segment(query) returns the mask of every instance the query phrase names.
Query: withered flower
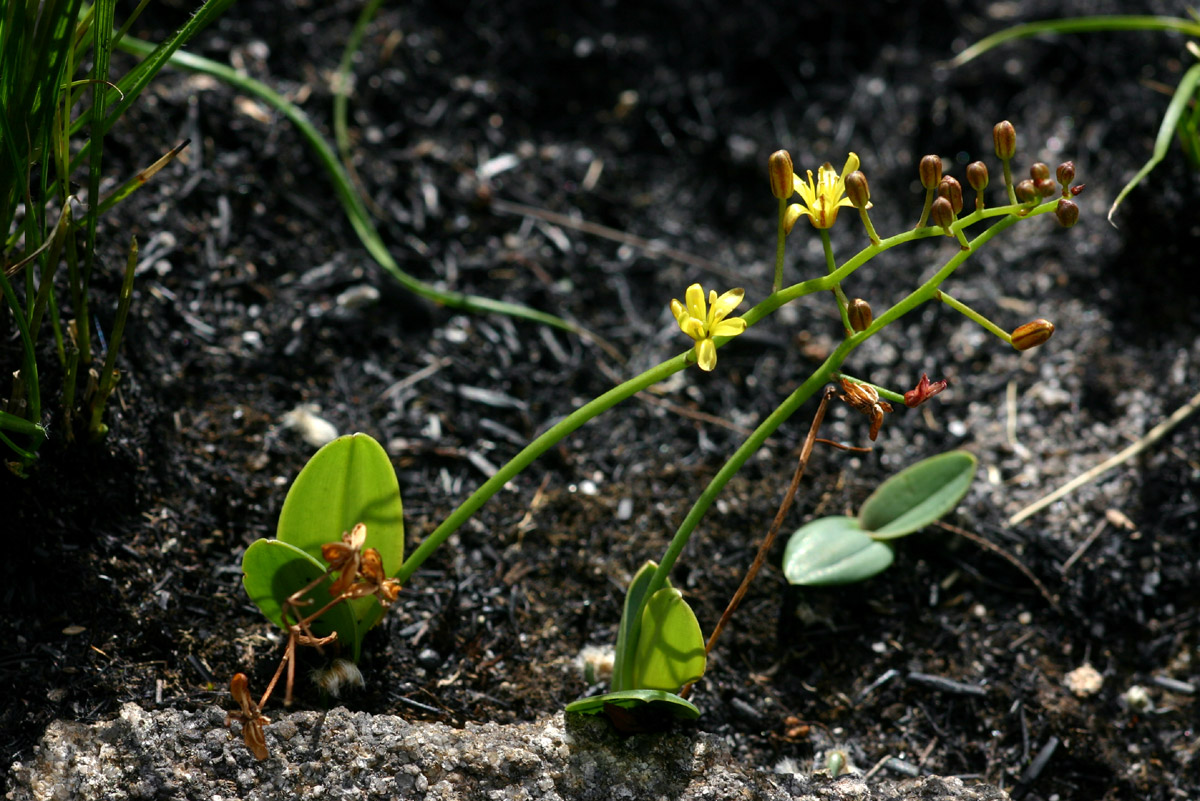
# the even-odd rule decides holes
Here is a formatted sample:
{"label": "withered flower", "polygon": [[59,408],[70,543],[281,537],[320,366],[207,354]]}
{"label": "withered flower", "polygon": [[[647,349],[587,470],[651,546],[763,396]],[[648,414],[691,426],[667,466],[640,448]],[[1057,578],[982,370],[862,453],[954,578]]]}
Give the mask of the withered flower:
{"label": "withered flower", "polygon": [[224,725],[229,726],[231,721],[236,720],[242,723],[243,738],[246,745],[258,760],[265,760],[269,755],[262,726],[271,723],[261,712],[260,707],[251,699],[247,675],[239,672],[232,677],[230,684],[231,695],[240,707],[240,711],[227,713]]}
{"label": "withered flower", "polygon": [[945,379],[934,382],[929,381],[927,373],[923,373],[920,380],[915,388],[904,393],[905,405],[910,408],[916,407],[943,391],[949,385]]}
{"label": "withered flower", "polygon": [[330,595],[336,597],[347,591],[356,579],[362,560],[362,547],[365,542],[367,532],[365,524],[360,522],[354,526],[352,531],[343,533],[342,542],[329,543],[321,546],[322,558],[329,563],[331,571],[341,571],[338,579],[333,582],[329,589]]}
{"label": "withered flower", "polygon": [[870,385],[854,382],[842,377],[840,381],[844,393],[838,397],[856,410],[866,415],[870,418],[869,438],[873,441],[877,438],[885,414],[893,411],[892,406],[886,401],[880,399],[877,390]]}

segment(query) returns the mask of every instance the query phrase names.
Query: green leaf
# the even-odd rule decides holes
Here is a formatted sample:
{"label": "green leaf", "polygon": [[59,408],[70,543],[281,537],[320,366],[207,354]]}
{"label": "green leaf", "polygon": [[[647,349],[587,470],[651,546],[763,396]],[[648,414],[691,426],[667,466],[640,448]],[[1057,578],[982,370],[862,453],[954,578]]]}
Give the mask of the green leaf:
{"label": "green leaf", "polygon": [[634,689],[650,689],[677,692],[682,686],[699,680],[703,675],[706,664],[705,642],[696,616],[679,591],[672,587],[664,587],[652,595],[643,608],[632,677]]}
{"label": "green leaf", "polygon": [[[325,565],[298,548],[278,540],[259,539],[250,545],[242,559],[243,584],[251,600],[269,620],[284,629],[282,604],[285,599],[325,573]],[[318,636],[324,636],[336,630],[342,647],[350,649],[352,660],[358,661],[360,641],[359,629],[350,608],[343,604],[337,604],[313,624],[313,632]],[[302,596],[312,603],[302,608],[308,613],[318,610],[330,600],[329,588],[331,581],[327,578]]]}
{"label": "green leaf", "polygon": [[[322,544],[340,541],[341,535],[362,521],[368,529],[364,548],[376,548],[380,553],[386,575],[394,577],[403,561],[404,544],[402,503],[397,479],[387,454],[379,443],[366,434],[357,433],[339,438],[319,449],[301,471],[290,488],[281,511],[277,531],[277,538],[300,549],[325,566],[320,554]],[[382,618],[382,608],[373,596],[348,601],[363,633]]]}
{"label": "green leaf", "polygon": [[650,712],[668,714],[678,720],[694,720],[699,717],[700,711],[695,705],[675,694],[659,690],[641,689],[615,692],[597,696],[581,698],[567,705],[566,712],[571,714],[594,715],[605,713],[605,706],[614,706],[630,710],[648,706]]}
{"label": "green leaf", "polygon": [[973,454],[959,450],[945,453],[917,462],[888,479],[875,490],[863,505],[858,516],[859,527],[876,540],[892,539],[909,534],[933,522],[954,509],[967,491],[975,475],[977,462]]}
{"label": "green leaf", "polygon": [[796,530],[789,540],[783,558],[783,572],[788,581],[795,585],[815,586],[847,584],[864,580],[886,569],[894,559],[893,549],[890,544],[876,541],[860,529],[857,518],[837,516],[817,519]]}
{"label": "green leaf", "polygon": [[621,691],[634,689],[633,678],[633,661],[636,655],[636,649],[629,646],[640,626],[634,625],[636,612],[641,606],[643,597],[657,567],[657,563],[648,560],[636,573],[628,588],[620,621],[614,655],[614,663],[613,678],[611,684],[613,691]]}

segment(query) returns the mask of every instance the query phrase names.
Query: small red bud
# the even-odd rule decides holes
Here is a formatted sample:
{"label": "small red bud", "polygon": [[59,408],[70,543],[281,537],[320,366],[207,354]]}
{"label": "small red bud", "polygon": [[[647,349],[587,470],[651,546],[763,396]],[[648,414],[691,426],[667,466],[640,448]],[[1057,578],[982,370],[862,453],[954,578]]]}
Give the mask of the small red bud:
{"label": "small red bud", "polygon": [[1050,175],[1049,167],[1045,163],[1037,162],[1032,165],[1029,170],[1031,179],[1036,183],[1039,181],[1049,179]]}
{"label": "small red bud", "polygon": [[1054,333],[1055,327],[1049,320],[1039,319],[1020,326],[1011,333],[1012,346],[1019,351],[1024,351],[1038,346],[1049,340]]}
{"label": "small red bud", "polygon": [[1056,177],[1058,182],[1065,190],[1075,178],[1075,166],[1073,161],[1066,161],[1059,165],[1056,170]]}
{"label": "small red bud", "polygon": [[940,181],[942,176],[942,162],[940,157],[936,155],[926,155],[921,160],[919,164],[919,173],[921,182],[924,188],[928,189],[932,189],[936,187]]}
{"label": "small red bud", "polygon": [[993,131],[995,151],[996,156],[1003,161],[1010,160],[1015,155],[1016,143],[1016,134],[1015,129],[1011,122],[1005,120],[995,125]]}
{"label": "small red bud", "polygon": [[1077,196],[1082,193],[1086,185],[1085,184],[1081,184],[1076,186],[1071,187],[1070,192],[1072,196]]}
{"label": "small red bud", "polygon": [[1026,179],[1017,183],[1014,189],[1017,199],[1022,203],[1028,203],[1037,199],[1039,194],[1033,180]]}
{"label": "small red bud", "polygon": [[915,388],[904,393],[904,399],[907,407],[914,408],[924,402],[943,391],[949,385],[945,379],[930,383],[927,373],[923,373],[920,380]]}
{"label": "small red bud", "polygon": [[1058,193],[1058,185],[1052,180],[1048,178],[1034,181],[1035,189],[1040,197],[1047,198],[1052,196]]}
{"label": "small red bud", "polygon": [[781,200],[786,200],[791,197],[794,192],[794,178],[793,163],[789,153],[785,150],[778,150],[769,157],[768,165],[771,189],[773,196]]}

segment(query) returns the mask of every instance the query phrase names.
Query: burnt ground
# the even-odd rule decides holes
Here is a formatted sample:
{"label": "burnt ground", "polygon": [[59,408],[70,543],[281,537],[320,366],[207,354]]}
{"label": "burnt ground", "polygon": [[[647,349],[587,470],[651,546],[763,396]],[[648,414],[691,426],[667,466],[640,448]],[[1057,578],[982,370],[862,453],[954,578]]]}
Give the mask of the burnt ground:
{"label": "burnt ground", "polygon": [[[786,146],[801,171],[858,152],[871,182],[874,224],[886,236],[916,222],[921,199],[915,164],[923,153],[941,153],[951,173],[991,153],[991,125],[1009,118],[1019,132],[1018,163],[1076,161],[1082,217],[1069,232],[1045,216],[1016,227],[963,268],[945,287],[1009,328],[1043,315],[1058,326],[1048,345],[1020,355],[946,308],[921,308],[852,356],[847,371],[904,390],[926,371],[953,386],[924,409],[891,414],[870,455],[818,448],[789,523],[856,508],[882,477],[919,458],[960,446],[980,457],[979,479],[950,522],[1005,549],[1045,585],[1053,603],[1010,561],[936,528],[904,540],[893,568],[862,586],[795,592],[778,571],[782,538],[697,689],[701,728],[725,737],[736,754],[764,768],[789,758],[805,767],[835,744],[863,771],[890,754],[930,772],[980,778],[1034,798],[1175,798],[1200,796],[1194,687],[1200,675],[1197,538],[1200,424],[1189,418],[1156,446],[1023,523],[1008,527],[1007,516],[1129,444],[1193,396],[1200,381],[1199,307],[1194,301],[1200,183],[1175,151],[1108,225],[1103,216],[1117,190],[1149,154],[1166,95],[1187,65],[1182,37],[1141,32],[1016,43],[959,70],[939,65],[969,42],[1006,24],[1047,16],[1121,10],[1119,2],[782,4],[592,4],[581,10],[531,0],[503,3],[414,2],[381,10],[358,58],[350,121],[356,170],[394,257],[413,275],[453,288],[524,303],[580,321],[619,347],[623,362],[578,338],[506,318],[455,313],[410,296],[374,264],[353,233],[317,160],[284,118],[213,79],[169,70],[110,136],[108,168],[125,175],[187,137],[186,155],[105,222],[96,310],[109,327],[126,236],[137,233],[144,255],[108,440],[96,448],[51,441],[32,479],[0,476],[7,546],[0,639],[0,744],[5,765],[27,756],[49,720],[109,718],[123,701],[186,708],[229,705],[227,678],[242,670],[261,688],[279,658],[279,640],[242,593],[238,559],[250,541],[271,535],[288,484],[313,450],[280,422],[299,403],[314,403],[341,432],[366,431],[386,445],[400,476],[410,548],[531,437],[584,401],[686,346],[666,307],[690,283],[745,286],[751,304],[769,292],[775,208],[764,173],[767,154]],[[809,297],[724,348],[714,374],[689,370],[648,398],[628,401],[543,456],[426,563],[365,649],[366,689],[343,700],[350,708],[444,721],[525,720],[549,714],[588,690],[573,660],[584,645],[612,642],[626,580],[644,559],[658,557],[693,499],[745,435],[815,367],[840,334],[830,299]],[[242,0],[191,49],[242,68],[295,99],[328,132],[332,76],[360,4]],[[707,630],[737,585],[786,488],[815,400],[788,422],[727,488],[697,532],[674,574]],[[925,241],[892,251],[856,273],[845,289],[882,310],[953,253],[953,244]],[[693,254],[687,261],[512,211],[503,201],[553,211]],[[819,241],[802,221],[790,241],[789,282],[821,272]],[[863,445],[865,419],[836,407],[824,433]],[[843,259],[866,242],[856,215],[844,211],[833,237]],[[1087,662],[1104,676],[1098,693],[1077,698],[1063,677]],[[364,284],[380,290],[378,303],[346,309],[334,298]],[[182,19],[183,4],[156,9],[144,35]],[[1058,743],[1034,779],[1020,780],[1046,743]],[[912,672],[967,683],[981,692],[919,682]],[[1152,707],[1132,708],[1125,693],[1144,686]],[[15,336],[6,337],[0,363],[17,364]],[[318,692],[303,682],[298,703],[320,707]]]}

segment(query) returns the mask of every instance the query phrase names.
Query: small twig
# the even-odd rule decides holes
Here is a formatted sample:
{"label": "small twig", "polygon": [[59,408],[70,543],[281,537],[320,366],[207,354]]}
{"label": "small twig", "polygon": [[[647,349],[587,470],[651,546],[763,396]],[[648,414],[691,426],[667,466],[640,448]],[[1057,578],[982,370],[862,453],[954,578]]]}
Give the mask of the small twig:
{"label": "small twig", "polygon": [[1010,527],[1019,523],[1082,486],[1095,480],[1111,469],[1125,462],[1156,443],[1187,417],[1200,408],[1200,393],[1198,393],[1166,419],[1154,427],[1145,435],[1115,455],[1073,479],[1048,495],[1029,505],[1009,518],[1007,522]]}
{"label": "small twig", "polygon": [[1042,581],[1022,562],[1003,548],[975,533],[943,521],[937,521],[936,525],[946,530],[968,539],[983,548],[1000,556],[1012,564],[1027,578],[1035,585],[1044,598],[1057,612],[1061,613],[1061,608],[1056,597],[1052,595]]}
{"label": "small twig", "polygon": [[1059,570],[1060,574],[1065,577],[1070,568],[1078,561],[1090,546],[1091,546],[1108,523],[1107,518],[1099,521],[1090,534],[1062,565]]}

